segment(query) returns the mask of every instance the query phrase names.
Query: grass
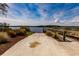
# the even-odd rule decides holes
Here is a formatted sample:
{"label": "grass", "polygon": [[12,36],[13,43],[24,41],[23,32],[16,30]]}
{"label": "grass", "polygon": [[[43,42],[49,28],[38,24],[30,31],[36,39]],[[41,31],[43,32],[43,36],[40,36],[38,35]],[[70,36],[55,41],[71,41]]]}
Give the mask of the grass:
{"label": "grass", "polygon": [[33,34],[33,32],[30,32],[30,31],[26,33],[28,36]]}

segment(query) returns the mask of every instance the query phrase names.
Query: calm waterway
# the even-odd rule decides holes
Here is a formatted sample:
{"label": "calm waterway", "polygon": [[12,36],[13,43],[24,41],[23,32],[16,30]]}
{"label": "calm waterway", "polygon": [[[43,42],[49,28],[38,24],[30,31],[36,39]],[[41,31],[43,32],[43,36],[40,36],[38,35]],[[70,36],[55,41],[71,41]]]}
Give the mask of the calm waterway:
{"label": "calm waterway", "polygon": [[43,32],[43,27],[29,27],[30,31],[35,32]]}

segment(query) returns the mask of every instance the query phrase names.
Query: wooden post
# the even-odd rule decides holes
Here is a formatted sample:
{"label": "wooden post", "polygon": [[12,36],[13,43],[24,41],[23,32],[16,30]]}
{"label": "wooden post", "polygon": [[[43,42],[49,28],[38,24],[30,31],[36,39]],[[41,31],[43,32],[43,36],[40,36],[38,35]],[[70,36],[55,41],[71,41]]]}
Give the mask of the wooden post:
{"label": "wooden post", "polygon": [[55,35],[54,36],[56,40],[57,38],[57,32],[58,31],[54,30]]}
{"label": "wooden post", "polygon": [[66,41],[66,31],[64,31],[63,34],[63,41]]}

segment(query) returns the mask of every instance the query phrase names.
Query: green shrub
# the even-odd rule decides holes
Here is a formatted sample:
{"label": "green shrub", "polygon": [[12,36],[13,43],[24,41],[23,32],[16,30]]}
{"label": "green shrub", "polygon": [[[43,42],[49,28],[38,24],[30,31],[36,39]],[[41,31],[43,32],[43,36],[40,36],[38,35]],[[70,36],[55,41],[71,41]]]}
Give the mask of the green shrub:
{"label": "green shrub", "polygon": [[26,32],[26,35],[30,35],[34,33],[32,32]]}

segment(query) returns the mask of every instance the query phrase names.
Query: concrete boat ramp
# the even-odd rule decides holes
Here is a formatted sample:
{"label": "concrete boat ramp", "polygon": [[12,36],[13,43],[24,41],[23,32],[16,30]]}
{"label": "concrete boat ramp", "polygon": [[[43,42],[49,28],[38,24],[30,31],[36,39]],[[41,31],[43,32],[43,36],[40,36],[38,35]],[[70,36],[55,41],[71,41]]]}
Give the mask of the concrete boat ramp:
{"label": "concrete boat ramp", "polygon": [[33,34],[30,36],[23,39],[17,43],[9,49],[4,53],[3,54],[2,56],[58,56],[56,55],[60,56],[64,56],[68,55],[66,56],[71,55],[79,55],[79,42],[60,42],[55,39],[48,36],[43,33],[37,33]]}

